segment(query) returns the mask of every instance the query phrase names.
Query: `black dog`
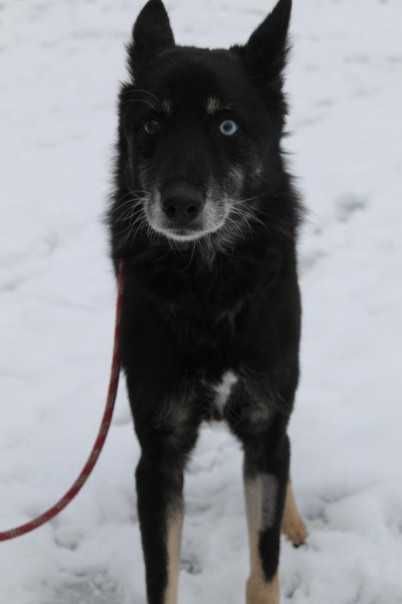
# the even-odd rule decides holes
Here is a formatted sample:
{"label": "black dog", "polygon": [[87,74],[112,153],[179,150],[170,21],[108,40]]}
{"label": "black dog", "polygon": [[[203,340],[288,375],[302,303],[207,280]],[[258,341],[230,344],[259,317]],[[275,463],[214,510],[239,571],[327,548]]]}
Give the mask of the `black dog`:
{"label": "black dog", "polygon": [[286,61],[291,0],[281,0],[245,45],[221,51],[176,46],[166,10],[160,0],[150,0],[136,21],[128,61],[131,78],[121,89],[118,151],[113,201],[109,214],[113,260],[125,259],[125,294],[122,330],[122,355],[135,427],[143,451],[136,473],[139,516],[145,560],[149,604],[176,604],[182,518],[183,473],[202,421],[220,417],[225,420],[244,446],[244,473],[252,571],[247,586],[247,604],[279,604],[278,568],[281,526],[296,545],[305,540],[305,530],[295,504],[289,480],[290,447],[287,432],[299,376],[300,301],[295,245],[301,207],[282,158],[281,143],[287,107],[283,92],[283,71]]}

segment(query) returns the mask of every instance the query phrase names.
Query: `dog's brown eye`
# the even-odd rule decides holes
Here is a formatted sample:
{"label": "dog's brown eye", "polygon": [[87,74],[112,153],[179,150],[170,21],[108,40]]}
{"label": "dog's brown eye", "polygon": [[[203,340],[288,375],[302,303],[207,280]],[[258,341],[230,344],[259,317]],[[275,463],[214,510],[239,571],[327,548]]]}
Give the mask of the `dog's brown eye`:
{"label": "dog's brown eye", "polygon": [[159,121],[155,119],[153,119],[146,122],[145,121],[144,128],[145,132],[149,135],[153,135],[157,134],[160,130],[161,125]]}
{"label": "dog's brown eye", "polygon": [[239,129],[239,125],[233,120],[225,120],[220,124],[219,129],[220,127],[220,132],[225,136],[232,136],[237,133]]}

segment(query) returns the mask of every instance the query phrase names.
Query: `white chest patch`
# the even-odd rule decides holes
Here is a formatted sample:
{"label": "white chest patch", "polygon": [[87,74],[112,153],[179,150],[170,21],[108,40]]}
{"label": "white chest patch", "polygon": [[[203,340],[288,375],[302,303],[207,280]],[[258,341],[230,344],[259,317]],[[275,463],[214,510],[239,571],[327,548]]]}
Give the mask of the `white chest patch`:
{"label": "white chest patch", "polygon": [[231,371],[227,371],[223,376],[221,383],[213,387],[217,394],[215,402],[216,406],[220,413],[223,413],[224,408],[231,393],[232,388],[237,383],[238,377]]}

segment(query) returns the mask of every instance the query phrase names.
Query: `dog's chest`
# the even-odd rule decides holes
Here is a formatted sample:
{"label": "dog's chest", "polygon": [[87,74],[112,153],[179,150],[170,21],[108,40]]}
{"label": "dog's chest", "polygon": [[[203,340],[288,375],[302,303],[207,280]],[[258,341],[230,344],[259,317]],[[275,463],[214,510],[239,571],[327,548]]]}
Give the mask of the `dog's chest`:
{"label": "dog's chest", "polygon": [[232,371],[226,371],[223,375],[220,382],[214,385],[213,388],[215,395],[215,399],[214,403],[217,410],[222,415],[225,407],[229,399],[233,389],[235,385],[238,381],[238,376]]}

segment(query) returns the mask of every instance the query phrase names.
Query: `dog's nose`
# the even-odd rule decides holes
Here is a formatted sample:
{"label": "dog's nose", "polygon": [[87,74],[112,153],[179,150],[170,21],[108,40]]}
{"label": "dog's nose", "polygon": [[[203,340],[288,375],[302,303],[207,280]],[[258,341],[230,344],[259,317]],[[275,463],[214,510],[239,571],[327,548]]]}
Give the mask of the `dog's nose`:
{"label": "dog's nose", "polygon": [[161,202],[163,211],[166,217],[173,223],[178,226],[188,226],[198,218],[201,213],[205,203],[203,195],[200,190],[191,185],[182,182],[178,182],[165,187],[162,193],[162,198]]}

